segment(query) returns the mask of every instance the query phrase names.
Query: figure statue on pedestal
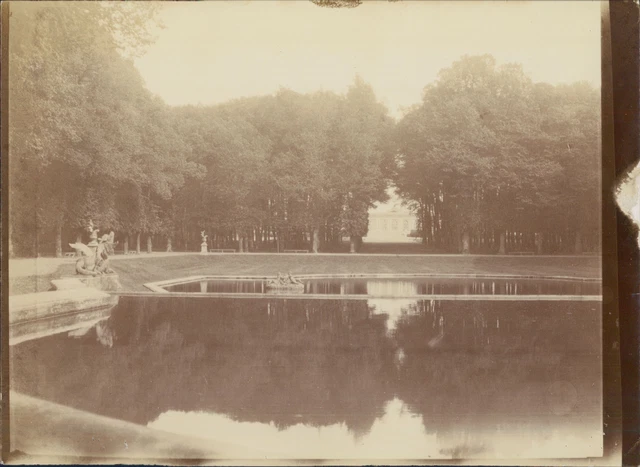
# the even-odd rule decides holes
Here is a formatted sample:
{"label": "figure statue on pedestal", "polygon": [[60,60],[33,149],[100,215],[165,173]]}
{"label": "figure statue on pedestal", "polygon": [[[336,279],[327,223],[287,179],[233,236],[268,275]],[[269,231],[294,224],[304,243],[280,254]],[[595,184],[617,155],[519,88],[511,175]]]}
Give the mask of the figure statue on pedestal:
{"label": "figure statue on pedestal", "polygon": [[209,236],[205,235],[205,230],[201,231],[202,242],[201,245],[201,253],[207,253],[208,251],[208,246],[207,241],[208,237]]}

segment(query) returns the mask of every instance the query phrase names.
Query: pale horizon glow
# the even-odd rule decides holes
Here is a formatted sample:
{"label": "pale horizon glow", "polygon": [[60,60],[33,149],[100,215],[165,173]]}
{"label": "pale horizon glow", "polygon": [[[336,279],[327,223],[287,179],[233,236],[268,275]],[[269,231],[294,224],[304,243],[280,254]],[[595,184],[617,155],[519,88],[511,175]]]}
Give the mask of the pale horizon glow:
{"label": "pale horizon glow", "polygon": [[355,8],[322,8],[305,1],[273,1],[165,3],[160,7],[160,17],[165,27],[156,33],[157,40],[135,63],[150,90],[170,105],[211,105],[242,97],[272,94],[284,87],[302,93],[324,90],[344,93],[358,74],[372,86],[377,96],[396,116],[409,106],[419,103],[424,87],[435,80],[439,71],[465,55],[492,54],[499,63],[519,63],[534,81],[555,84],[585,81],[596,87],[600,87],[600,1],[541,2],[537,1],[488,1],[366,2]]}

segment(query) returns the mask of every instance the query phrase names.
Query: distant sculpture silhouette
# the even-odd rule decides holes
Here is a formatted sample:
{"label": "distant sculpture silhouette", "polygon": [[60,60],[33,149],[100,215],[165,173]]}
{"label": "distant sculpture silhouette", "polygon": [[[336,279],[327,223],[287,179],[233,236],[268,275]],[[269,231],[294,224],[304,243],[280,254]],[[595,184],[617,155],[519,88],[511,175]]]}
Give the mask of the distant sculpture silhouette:
{"label": "distant sculpture silhouette", "polygon": [[204,229],[203,231],[201,231],[202,242],[201,245],[201,253],[203,254],[207,253],[208,249],[207,241],[208,237],[205,233]]}

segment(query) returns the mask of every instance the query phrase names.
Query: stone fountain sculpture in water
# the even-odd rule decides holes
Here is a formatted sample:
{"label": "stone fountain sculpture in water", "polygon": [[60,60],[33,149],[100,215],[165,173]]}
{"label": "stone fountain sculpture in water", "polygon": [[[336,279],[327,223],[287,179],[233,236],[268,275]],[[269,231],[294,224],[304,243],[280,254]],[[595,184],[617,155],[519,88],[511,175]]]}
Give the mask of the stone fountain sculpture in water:
{"label": "stone fountain sculpture in water", "polygon": [[298,279],[294,277],[289,272],[286,276],[281,273],[278,273],[278,276],[274,279],[267,281],[266,286],[267,290],[283,290],[304,291],[305,286],[303,282]]}
{"label": "stone fountain sculpture in water", "polygon": [[114,231],[104,235],[98,240],[98,229],[95,229],[91,220],[88,229],[90,233],[90,242],[86,245],[80,242],[69,245],[77,251],[81,253],[81,257],[76,261],[76,273],[81,275],[94,276],[108,274],[114,274],[114,272],[109,266],[109,254],[113,254],[114,235]]}

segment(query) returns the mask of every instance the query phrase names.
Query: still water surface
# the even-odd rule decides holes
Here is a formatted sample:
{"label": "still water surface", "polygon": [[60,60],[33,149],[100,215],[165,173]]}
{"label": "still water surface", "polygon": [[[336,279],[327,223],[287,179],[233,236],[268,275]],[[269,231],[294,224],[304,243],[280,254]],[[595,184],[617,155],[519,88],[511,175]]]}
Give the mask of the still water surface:
{"label": "still water surface", "polygon": [[[401,296],[453,294],[474,295],[599,295],[601,291],[601,282],[581,281],[566,281],[531,279],[521,279],[517,280],[484,278],[474,279],[443,278],[389,279],[355,278],[343,279],[307,279],[302,281],[305,285],[303,294],[339,295],[369,295],[395,297]],[[170,292],[197,293],[269,293],[266,280],[198,280],[163,287]]]}
{"label": "still water surface", "polygon": [[173,432],[240,444],[245,442],[276,457],[305,458],[368,458],[555,457],[600,455],[602,444],[601,401],[600,302],[447,301],[386,298],[354,300],[326,299],[135,297],[123,297],[108,319],[89,329],[47,337],[12,347],[11,389],[93,413]]}

